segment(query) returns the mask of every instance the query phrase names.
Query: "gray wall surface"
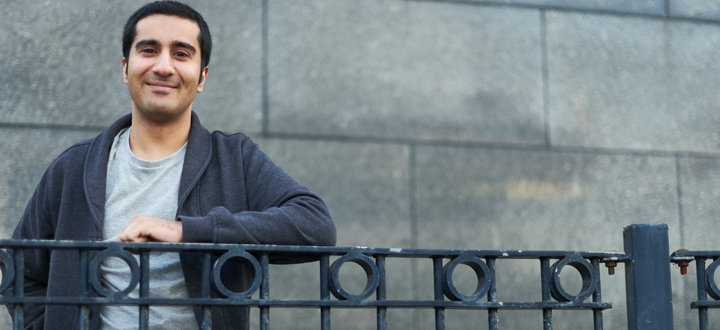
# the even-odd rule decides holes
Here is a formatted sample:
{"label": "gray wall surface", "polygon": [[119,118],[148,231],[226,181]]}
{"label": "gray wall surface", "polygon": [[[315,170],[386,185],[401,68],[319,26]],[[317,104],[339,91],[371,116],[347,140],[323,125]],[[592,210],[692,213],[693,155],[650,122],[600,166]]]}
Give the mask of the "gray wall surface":
{"label": "gray wall surface", "polygon": [[[338,229],[338,245],[414,248],[622,250],[622,228],[633,223],[668,223],[670,230],[670,249],[720,249],[713,226],[720,213],[720,66],[720,0],[490,0],[438,1],[364,0],[236,0],[232,1],[185,1],[204,15],[213,34],[214,46],[206,88],[193,106],[208,129],[249,133],[272,159],[303,184],[322,196],[329,205]],[[0,239],[9,238],[46,166],[72,143],[93,137],[131,108],[121,71],[121,29],[128,16],[146,1],[0,1],[0,174]],[[540,301],[539,267],[534,263],[498,262],[500,300]],[[430,263],[400,261],[389,267],[390,299],[430,298]],[[273,296],[288,297],[317,297],[317,266],[273,266]],[[693,265],[686,277],[673,272],[675,329],[696,328],[698,314],[688,306],[696,298]],[[603,275],[603,300],[613,302],[613,309],[604,312],[606,329],[626,328],[623,267],[613,276]],[[320,323],[317,310],[272,310],[271,325],[276,329],[317,329]],[[433,310],[391,310],[388,317],[389,328],[433,329]],[[375,311],[337,310],[332,313],[334,329],[375,329]],[[541,312],[500,311],[500,326],[505,329],[540,329]],[[555,311],[555,329],[591,329],[592,312],[583,311]],[[485,312],[447,311],[448,329],[485,328]],[[9,328],[9,316],[0,312],[0,328]]]}

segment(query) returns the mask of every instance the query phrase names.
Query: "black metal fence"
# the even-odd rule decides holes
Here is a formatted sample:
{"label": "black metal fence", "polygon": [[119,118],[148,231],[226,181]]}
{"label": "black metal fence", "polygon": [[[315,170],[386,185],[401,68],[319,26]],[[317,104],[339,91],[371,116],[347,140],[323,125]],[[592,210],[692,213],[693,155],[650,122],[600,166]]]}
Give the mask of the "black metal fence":
{"label": "black metal fence", "polygon": [[[87,327],[90,305],[137,305],[140,313],[138,329],[148,329],[149,305],[190,305],[202,307],[202,329],[211,329],[212,308],[218,306],[246,306],[259,309],[260,329],[270,329],[270,309],[295,307],[320,309],[320,329],[331,329],[330,314],[336,308],[373,309],[377,311],[377,329],[387,329],[387,309],[402,308],[432,309],[435,313],[435,329],[445,329],[445,311],[449,309],[486,310],[488,329],[498,329],[498,310],[541,310],[544,330],[553,329],[553,310],[592,310],[594,329],[603,329],[603,311],[612,307],[612,302],[602,302],[600,274],[603,262],[611,272],[618,263],[625,264],[628,317],[628,329],[673,329],[670,271],[671,261],[686,268],[690,261],[697,261],[698,284],[698,300],[691,305],[700,311],[700,329],[708,329],[707,309],[720,307],[720,302],[707,300],[708,293],[713,299],[720,299],[720,290],[715,284],[713,275],[719,264],[720,251],[710,252],[680,251],[669,255],[667,225],[631,225],[624,230],[625,253],[614,252],[402,249],[256,245],[132,243],[56,241],[26,241],[0,240],[0,247],[9,252],[0,251],[0,261],[4,269],[0,291],[13,290],[12,294],[0,297],[0,304],[13,306],[14,329],[22,329],[24,304],[47,304],[79,306],[81,328]],[[79,282],[84,291],[73,297],[24,297],[22,292],[24,277],[24,252],[32,249],[77,250],[80,258]],[[201,297],[184,299],[150,298],[149,293],[149,251],[179,252],[192,251],[203,253]],[[270,262],[289,259],[318,263],[319,299],[312,300],[273,299],[270,295]],[[387,298],[386,264],[399,258],[412,258],[432,263],[433,299],[395,300]],[[538,260],[542,296],[540,301],[498,301],[496,263],[515,259]],[[131,269],[132,277],[127,289],[117,292],[103,288],[100,277],[100,263],[107,257],[122,258]],[[223,282],[219,272],[229,260],[244,262],[253,274],[251,285],[243,292],[230,291]],[[340,268],[347,263],[354,263],[364,271],[368,280],[360,293],[349,293],[340,281]],[[470,268],[478,280],[475,289],[464,293],[456,287],[453,274],[461,264]],[[564,288],[559,274],[568,266],[576,269],[583,280],[578,294],[570,294]],[[140,298],[128,298],[127,294],[139,285]],[[706,270],[705,262],[709,259],[715,260]],[[210,290],[215,290],[221,297],[213,298]],[[139,254],[139,262],[130,252]]]}
{"label": "black metal fence", "polygon": [[[673,252],[672,257],[673,261],[681,265],[683,274],[687,271],[684,267],[688,267],[690,262],[695,261],[696,265],[697,301],[691,303],[691,309],[698,309],[699,321],[699,330],[705,330],[710,329],[708,319],[708,310],[720,308],[720,290],[716,284],[715,275],[717,269],[720,264],[720,251],[680,251]],[[707,261],[712,261],[709,266],[705,267]],[[708,300],[709,295],[713,300]]]}

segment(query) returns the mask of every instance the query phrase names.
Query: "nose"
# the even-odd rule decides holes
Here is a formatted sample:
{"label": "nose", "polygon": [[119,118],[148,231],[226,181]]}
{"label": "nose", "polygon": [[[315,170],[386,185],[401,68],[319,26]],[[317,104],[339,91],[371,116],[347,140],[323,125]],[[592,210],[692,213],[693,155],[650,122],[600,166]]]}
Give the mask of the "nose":
{"label": "nose", "polygon": [[166,76],[170,75],[174,73],[174,67],[171,56],[168,52],[163,52],[155,59],[157,59],[153,69],[154,72],[161,76]]}

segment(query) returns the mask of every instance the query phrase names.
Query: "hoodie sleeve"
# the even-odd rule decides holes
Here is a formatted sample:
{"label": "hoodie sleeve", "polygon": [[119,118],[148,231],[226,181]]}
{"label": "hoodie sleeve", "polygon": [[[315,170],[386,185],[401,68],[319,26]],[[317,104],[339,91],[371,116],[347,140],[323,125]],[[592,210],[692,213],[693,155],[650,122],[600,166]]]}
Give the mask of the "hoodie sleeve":
{"label": "hoodie sleeve", "polygon": [[[246,137],[240,141],[238,152],[241,156],[243,179],[244,187],[232,187],[242,189],[247,210],[232,213],[225,205],[216,205],[204,216],[178,216],[183,225],[183,241],[190,242],[301,245],[336,245],[336,230],[327,207],[320,197],[312,193],[305,187],[301,185],[270,160],[251,139]],[[227,187],[227,182],[221,185]]]}

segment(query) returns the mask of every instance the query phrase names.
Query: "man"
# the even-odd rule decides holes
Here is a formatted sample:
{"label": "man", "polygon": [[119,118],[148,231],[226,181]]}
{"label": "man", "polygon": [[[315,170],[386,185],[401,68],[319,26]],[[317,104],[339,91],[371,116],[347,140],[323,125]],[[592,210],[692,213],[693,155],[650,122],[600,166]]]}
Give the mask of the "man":
{"label": "man", "polygon": [[[191,109],[195,95],[202,92],[208,75],[211,44],[209,29],[200,14],[186,5],[163,0],[143,6],[128,19],[123,36],[123,76],[132,100],[131,114],[120,119],[94,139],[76,144],[65,151],[48,167],[12,236],[16,239],[94,240],[227,243],[314,245],[335,245],[335,228],[324,202],[281,170],[245,135],[206,131]],[[25,293],[29,296],[76,296],[80,290],[78,283],[79,262],[77,251],[60,251],[28,250],[25,254]],[[200,253],[153,253],[150,258],[151,278],[151,297],[200,297]],[[73,329],[78,327],[78,308],[74,306],[50,305],[25,306],[25,329]],[[89,326],[93,329],[138,329],[138,306],[91,306]],[[177,307],[150,307],[151,329],[198,329],[200,309]],[[103,284],[110,290],[123,290],[130,276],[122,261],[106,257],[101,266]],[[213,329],[247,328],[247,308],[213,308]],[[241,269],[229,287],[242,288],[250,282],[246,269]]]}

